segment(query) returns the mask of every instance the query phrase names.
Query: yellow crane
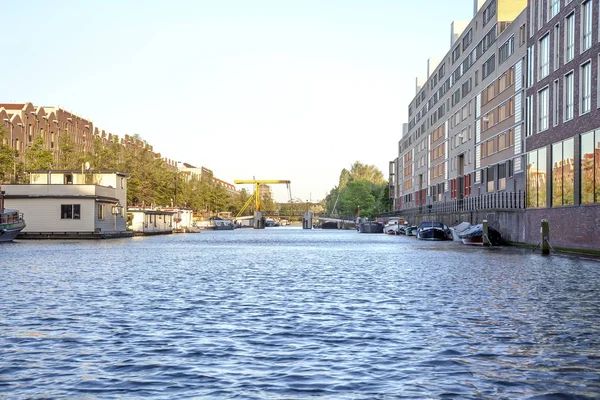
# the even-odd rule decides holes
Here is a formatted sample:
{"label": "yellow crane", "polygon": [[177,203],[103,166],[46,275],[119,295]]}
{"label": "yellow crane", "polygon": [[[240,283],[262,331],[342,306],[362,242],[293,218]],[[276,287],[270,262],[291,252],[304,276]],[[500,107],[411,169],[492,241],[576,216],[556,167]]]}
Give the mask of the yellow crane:
{"label": "yellow crane", "polygon": [[261,204],[260,203],[260,193],[259,188],[261,184],[286,184],[289,191],[290,180],[257,180],[254,179],[250,180],[234,180],[234,184],[251,184],[255,185],[254,196],[250,196],[242,208],[235,217],[239,218],[249,205],[254,201],[256,205],[256,211],[260,211]]}

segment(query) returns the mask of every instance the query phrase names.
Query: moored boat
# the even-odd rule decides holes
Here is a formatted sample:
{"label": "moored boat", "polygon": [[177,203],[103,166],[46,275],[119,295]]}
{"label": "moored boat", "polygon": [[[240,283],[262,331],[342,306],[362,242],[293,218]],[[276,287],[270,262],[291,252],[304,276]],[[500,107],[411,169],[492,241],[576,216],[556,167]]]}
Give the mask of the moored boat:
{"label": "moored boat", "polygon": [[455,241],[461,241],[460,234],[467,230],[467,229],[471,228],[471,224],[467,222],[461,222],[461,223],[452,227],[450,227],[450,231],[452,236],[452,240]]}
{"label": "moored boat", "polygon": [[447,226],[439,222],[429,221],[420,224],[416,235],[418,240],[428,240],[435,241],[448,240],[450,236],[449,230]]}
{"label": "moored boat", "polygon": [[402,225],[403,221],[403,219],[397,217],[393,217],[388,220],[388,222],[384,225],[384,229],[383,232],[387,234],[392,234],[396,235],[400,233],[399,230]]}
{"label": "moored boat", "polygon": [[359,223],[357,228],[359,233],[383,233],[384,229],[384,225],[382,222],[372,221],[369,221],[365,222],[361,222]]}
{"label": "moored boat", "polygon": [[13,241],[16,237],[26,226],[23,216],[24,215],[17,210],[9,209],[4,209],[4,192],[0,192],[0,209],[2,212],[0,215],[0,242],[8,242]]}
{"label": "moored boat", "polygon": [[[484,246],[484,241],[483,224],[478,224],[472,226],[460,234],[460,238],[463,244],[479,246]],[[489,240],[489,244],[493,246],[497,246],[502,244],[502,240],[501,235],[497,230],[488,226],[488,233],[487,237]]]}
{"label": "moored boat", "polygon": [[216,217],[212,219],[211,220],[213,226],[214,224],[214,230],[231,230],[235,229],[235,225],[231,219],[228,219]]}

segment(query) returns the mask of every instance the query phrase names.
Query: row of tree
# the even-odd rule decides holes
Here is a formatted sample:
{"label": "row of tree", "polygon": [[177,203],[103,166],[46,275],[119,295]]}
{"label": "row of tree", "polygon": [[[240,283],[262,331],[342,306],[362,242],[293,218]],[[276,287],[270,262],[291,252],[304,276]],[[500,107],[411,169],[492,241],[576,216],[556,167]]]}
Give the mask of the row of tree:
{"label": "row of tree", "polygon": [[[190,177],[169,166],[151,151],[148,146],[123,146],[117,140],[105,143],[99,138],[95,138],[91,149],[86,152],[80,152],[69,135],[62,135],[59,140],[56,158],[54,151],[46,148],[43,137],[38,135],[31,146],[22,154],[8,145],[6,139],[6,133],[0,125],[0,182],[27,183],[28,176],[24,171],[35,170],[79,170],[88,161],[92,170],[115,170],[129,173],[131,177],[128,181],[128,205],[182,206],[191,208],[195,211],[227,211],[236,212],[241,209],[249,195],[244,189],[237,196],[232,194],[214,180],[210,174]],[[139,136],[133,137],[141,143]]]}
{"label": "row of tree", "polygon": [[[34,170],[78,170],[87,162],[93,170],[115,170],[129,173],[131,176],[128,182],[128,206],[180,206],[190,208],[197,212],[206,211],[229,211],[235,214],[241,209],[250,195],[245,189],[234,195],[216,182],[210,174],[191,177],[169,166],[152,152],[148,146],[124,146],[116,140],[105,143],[99,138],[94,139],[90,150],[86,152],[77,151],[77,147],[69,135],[62,135],[59,139],[57,152],[47,149],[42,136],[38,135],[31,146],[22,154],[8,145],[6,139],[6,133],[0,125],[0,182],[26,183],[28,178],[25,171]],[[324,208],[327,214],[349,217],[356,217],[359,207],[361,216],[372,217],[389,210],[391,204],[388,198],[388,186],[383,177],[382,172],[372,165],[364,165],[357,161],[348,170],[344,168],[341,173],[338,186],[332,189],[321,205],[310,205],[310,210],[319,214]],[[262,210],[269,212],[280,211],[292,215],[296,210],[304,211],[309,205],[301,200],[291,201],[287,204],[279,205],[269,198],[262,200]],[[138,143],[144,143],[138,135],[133,136]],[[247,213],[252,213],[254,208],[250,207]]]}
{"label": "row of tree", "polygon": [[383,174],[378,168],[372,165],[367,165],[356,161],[349,170],[344,168],[340,175],[338,186],[332,189],[324,201],[326,210],[329,215],[336,216],[342,216],[348,218],[355,218],[358,214],[360,208],[360,216],[372,218],[377,216],[384,212],[390,211],[392,204],[389,198],[389,188],[387,183],[384,179]]}

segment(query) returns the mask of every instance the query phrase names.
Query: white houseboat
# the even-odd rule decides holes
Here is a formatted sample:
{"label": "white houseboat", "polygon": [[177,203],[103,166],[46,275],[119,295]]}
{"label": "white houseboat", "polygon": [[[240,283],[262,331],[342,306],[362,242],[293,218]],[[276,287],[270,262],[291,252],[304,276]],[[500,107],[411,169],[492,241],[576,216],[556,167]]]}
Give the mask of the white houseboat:
{"label": "white houseboat", "polygon": [[27,216],[27,226],[19,233],[18,238],[51,239],[91,239],[121,237],[127,237],[132,235],[126,228],[127,181],[129,174],[116,171],[67,171],[28,171],[28,184],[3,185],[2,188],[5,192],[5,207],[13,209],[17,209]]}

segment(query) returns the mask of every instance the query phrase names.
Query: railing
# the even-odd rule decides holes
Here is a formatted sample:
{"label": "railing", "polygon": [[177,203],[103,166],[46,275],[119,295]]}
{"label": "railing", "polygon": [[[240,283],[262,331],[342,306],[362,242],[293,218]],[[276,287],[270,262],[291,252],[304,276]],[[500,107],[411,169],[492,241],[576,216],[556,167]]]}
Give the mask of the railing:
{"label": "railing", "polygon": [[484,194],[479,196],[470,196],[460,199],[455,199],[443,202],[434,202],[430,204],[404,208],[387,214],[394,215],[400,215],[403,213],[416,213],[420,214],[433,213],[449,213],[479,211],[496,211],[519,210],[524,210],[526,205],[525,192],[501,192]]}

